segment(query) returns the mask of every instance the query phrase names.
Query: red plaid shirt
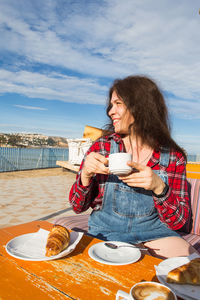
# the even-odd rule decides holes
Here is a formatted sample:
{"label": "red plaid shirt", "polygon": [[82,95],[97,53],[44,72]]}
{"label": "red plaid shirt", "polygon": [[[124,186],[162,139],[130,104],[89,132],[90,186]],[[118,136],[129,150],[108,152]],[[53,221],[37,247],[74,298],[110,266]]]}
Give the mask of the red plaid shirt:
{"label": "red plaid shirt", "polygon": [[[180,152],[170,151],[170,157],[169,164],[165,171],[167,172],[168,176],[169,192],[162,198],[153,197],[155,206],[161,221],[165,223],[171,230],[178,230],[185,224],[189,216],[189,201],[186,177],[186,167],[185,169],[186,162],[183,156]],[[76,178],[76,180],[70,191],[69,197],[69,201],[73,209],[77,213],[81,213],[91,207],[96,210],[101,208],[105,185],[108,175],[98,174],[92,177],[88,186],[83,186],[81,182],[81,172],[84,163],[84,159]],[[100,138],[91,146],[87,153],[93,152],[97,152],[107,157],[110,152],[111,139],[113,138],[119,145],[120,152],[125,152],[125,148],[122,140],[120,136],[114,133],[114,134]],[[160,151],[154,151],[147,165],[153,169],[151,170],[160,170],[159,160],[160,156]]]}

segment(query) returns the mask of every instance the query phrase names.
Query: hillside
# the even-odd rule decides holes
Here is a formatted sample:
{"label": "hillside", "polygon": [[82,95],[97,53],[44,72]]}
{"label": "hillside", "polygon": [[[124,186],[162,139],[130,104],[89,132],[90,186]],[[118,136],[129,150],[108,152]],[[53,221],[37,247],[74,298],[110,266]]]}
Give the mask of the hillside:
{"label": "hillside", "polygon": [[40,134],[17,133],[15,133],[9,134],[5,133],[0,133],[0,146],[6,146],[27,147],[68,147],[67,140],[67,138],[62,137],[48,136]]}

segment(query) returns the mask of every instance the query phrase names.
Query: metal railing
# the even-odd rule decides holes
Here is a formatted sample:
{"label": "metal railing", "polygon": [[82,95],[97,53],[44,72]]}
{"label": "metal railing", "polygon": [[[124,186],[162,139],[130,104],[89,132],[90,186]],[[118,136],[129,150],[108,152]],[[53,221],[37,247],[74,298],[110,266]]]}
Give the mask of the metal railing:
{"label": "metal railing", "polygon": [[68,148],[24,148],[4,147],[0,147],[0,172],[13,171],[33,169],[50,168],[57,167],[56,162],[58,160],[68,160]]}
{"label": "metal railing", "polygon": [[200,162],[200,154],[188,154],[187,157],[187,161],[190,162]]}
{"label": "metal railing", "polygon": [[[67,161],[69,157],[69,152],[68,148],[27,148],[5,147],[0,147],[0,172],[13,171],[22,170],[35,169],[46,168],[50,168],[57,167],[56,161]],[[196,155],[188,155],[188,162],[200,162],[200,155],[198,154]]]}

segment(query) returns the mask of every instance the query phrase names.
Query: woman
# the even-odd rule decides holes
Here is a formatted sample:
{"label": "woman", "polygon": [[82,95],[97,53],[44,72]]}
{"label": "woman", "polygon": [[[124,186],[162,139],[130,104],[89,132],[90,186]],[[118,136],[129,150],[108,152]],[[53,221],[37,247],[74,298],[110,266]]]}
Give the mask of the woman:
{"label": "woman", "polygon": [[[69,200],[75,212],[80,213],[92,207],[93,211],[89,219],[89,234],[104,240],[115,240],[133,243],[142,243],[149,248],[151,254],[161,257],[186,256],[195,251],[187,242],[180,237],[177,231],[183,227],[189,216],[189,203],[185,169],[186,161],[186,156],[184,152],[171,137],[167,109],[163,96],[155,83],[150,78],[139,76],[130,76],[124,79],[115,80],[109,92],[109,98],[107,110],[111,123],[109,128],[113,133],[98,139],[90,148],[81,165],[76,181],[71,189]],[[118,176],[110,174],[107,166],[108,162],[107,158],[109,154],[115,152],[127,152],[132,154],[132,161],[127,163],[138,171],[125,176]]]}

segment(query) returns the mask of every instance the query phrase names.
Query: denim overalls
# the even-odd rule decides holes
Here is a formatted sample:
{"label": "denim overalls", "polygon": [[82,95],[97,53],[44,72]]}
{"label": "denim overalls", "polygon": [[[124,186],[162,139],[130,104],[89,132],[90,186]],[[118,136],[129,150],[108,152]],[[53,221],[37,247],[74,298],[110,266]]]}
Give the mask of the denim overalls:
{"label": "denim overalls", "polygon": [[[88,233],[100,239],[105,240],[122,241],[132,243],[138,243],[170,236],[179,236],[176,232],[169,229],[164,223],[160,221],[157,211],[155,207],[152,195],[152,191],[148,191],[142,188],[135,188],[131,187],[119,180],[117,176],[110,174],[105,186],[102,208],[99,210],[93,210],[88,222],[89,228]],[[168,183],[168,178],[167,174],[164,170],[164,168],[168,166],[169,160],[169,152],[161,152],[160,165],[163,166],[163,169],[154,171],[160,176],[165,183]],[[117,143],[113,140],[111,140],[111,153],[119,152]]]}

